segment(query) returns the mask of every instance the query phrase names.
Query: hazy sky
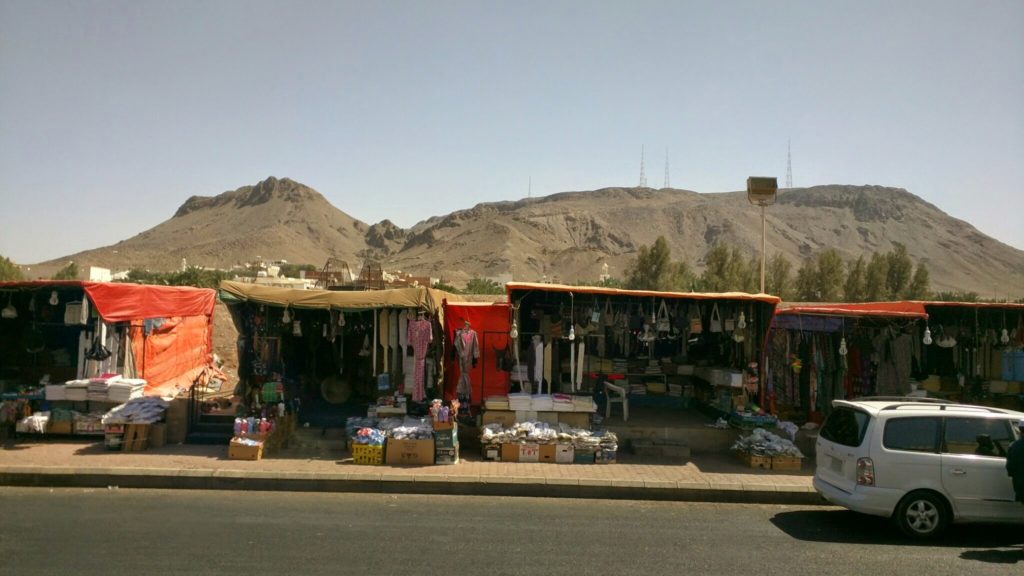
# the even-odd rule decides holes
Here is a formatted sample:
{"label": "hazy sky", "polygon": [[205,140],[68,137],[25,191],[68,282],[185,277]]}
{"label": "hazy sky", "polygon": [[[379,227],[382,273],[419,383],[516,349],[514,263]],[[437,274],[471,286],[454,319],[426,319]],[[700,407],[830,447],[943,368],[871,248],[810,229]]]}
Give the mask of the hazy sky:
{"label": "hazy sky", "polygon": [[661,188],[668,148],[672,187],[704,192],[741,191],[748,175],[775,175],[785,184],[787,140],[792,142],[794,185],[871,184],[902,187],[1014,247],[1024,249],[1024,1],[904,1],[564,1],[196,2],[0,0],[0,254],[27,264],[113,243],[167,220],[190,195],[211,196],[273,176],[293,178],[320,191],[336,207],[370,224],[388,217],[401,226],[485,201],[525,198],[532,177],[532,195],[638,184],[640,148],[646,145],[648,185]]}

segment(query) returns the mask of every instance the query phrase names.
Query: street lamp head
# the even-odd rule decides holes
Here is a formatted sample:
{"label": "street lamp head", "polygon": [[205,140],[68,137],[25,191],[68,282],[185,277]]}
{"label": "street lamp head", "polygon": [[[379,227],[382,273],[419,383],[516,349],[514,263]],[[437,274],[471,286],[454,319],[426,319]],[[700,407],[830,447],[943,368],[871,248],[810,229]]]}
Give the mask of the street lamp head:
{"label": "street lamp head", "polygon": [[760,206],[767,206],[775,203],[778,186],[776,177],[748,177],[747,182],[748,201],[752,204]]}

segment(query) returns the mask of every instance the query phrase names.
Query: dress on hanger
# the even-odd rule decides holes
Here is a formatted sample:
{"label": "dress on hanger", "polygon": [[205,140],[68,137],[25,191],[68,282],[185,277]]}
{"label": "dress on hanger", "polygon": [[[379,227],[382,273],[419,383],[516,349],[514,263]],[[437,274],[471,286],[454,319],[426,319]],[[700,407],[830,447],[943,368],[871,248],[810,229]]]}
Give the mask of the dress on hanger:
{"label": "dress on hanger", "polygon": [[469,323],[467,321],[465,326],[454,333],[454,348],[459,364],[460,374],[457,386],[457,393],[460,398],[469,398],[471,394],[471,384],[470,373],[480,355],[479,343],[477,333],[469,327]]}
{"label": "dress on hanger", "polygon": [[430,320],[419,319],[408,322],[408,336],[414,352],[413,381],[413,387],[412,398],[414,402],[421,402],[425,397],[425,370],[427,350],[433,339],[433,331]]}

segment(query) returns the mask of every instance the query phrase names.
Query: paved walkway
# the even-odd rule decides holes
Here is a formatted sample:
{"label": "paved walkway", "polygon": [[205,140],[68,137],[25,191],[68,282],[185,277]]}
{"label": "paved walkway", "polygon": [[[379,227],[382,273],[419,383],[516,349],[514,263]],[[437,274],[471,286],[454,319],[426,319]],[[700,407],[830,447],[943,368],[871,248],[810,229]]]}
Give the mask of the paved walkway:
{"label": "paved walkway", "polygon": [[483,494],[783,503],[823,503],[811,486],[812,462],[805,462],[802,471],[768,471],[746,467],[731,454],[697,454],[684,462],[641,460],[631,454],[621,454],[617,464],[567,464],[483,462],[478,453],[466,451],[459,464],[412,467],[355,465],[341,450],[282,450],[259,461],[227,460],[227,446],[178,445],[138,452],[112,452],[95,442],[23,439],[5,444],[0,452],[0,485],[97,486],[285,490]]}

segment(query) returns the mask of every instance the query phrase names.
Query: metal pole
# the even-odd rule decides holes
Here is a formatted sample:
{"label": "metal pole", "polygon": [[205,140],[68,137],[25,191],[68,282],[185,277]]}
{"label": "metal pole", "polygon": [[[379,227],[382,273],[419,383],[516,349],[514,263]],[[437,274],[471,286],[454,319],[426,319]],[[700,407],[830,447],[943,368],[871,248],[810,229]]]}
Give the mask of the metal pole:
{"label": "metal pole", "polygon": [[765,206],[761,204],[762,220],[762,253],[760,275],[760,293],[765,293],[765,281],[766,259],[766,223]]}

